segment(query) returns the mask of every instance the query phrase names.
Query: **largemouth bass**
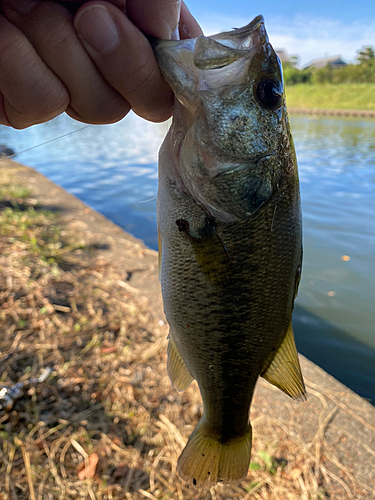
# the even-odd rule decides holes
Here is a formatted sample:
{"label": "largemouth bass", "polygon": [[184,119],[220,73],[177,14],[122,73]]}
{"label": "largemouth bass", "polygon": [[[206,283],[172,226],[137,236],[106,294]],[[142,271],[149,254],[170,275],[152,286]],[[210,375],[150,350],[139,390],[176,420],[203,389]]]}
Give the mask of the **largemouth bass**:
{"label": "largemouth bass", "polygon": [[296,158],[286,110],[281,64],[268,40],[263,19],[260,15],[245,27],[213,36],[180,41],[158,41],[155,46],[155,53],[162,72],[175,93],[176,101],[172,125],[160,150],[159,166],[158,218],[162,292],[166,317],[170,326],[167,370],[173,385],[182,391],[196,378],[202,397],[205,412],[178,460],[178,474],[198,485],[236,481],[246,476],[250,460],[252,435],[249,412],[256,381],[260,375],[296,400],[305,400],[306,396],[292,329],[292,310],[300,279],[302,255],[300,198]]}

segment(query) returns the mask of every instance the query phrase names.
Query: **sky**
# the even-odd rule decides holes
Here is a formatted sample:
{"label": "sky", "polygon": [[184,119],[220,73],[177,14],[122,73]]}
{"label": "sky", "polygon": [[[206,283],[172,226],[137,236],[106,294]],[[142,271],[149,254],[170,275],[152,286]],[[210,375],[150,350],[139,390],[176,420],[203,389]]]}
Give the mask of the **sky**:
{"label": "sky", "polygon": [[348,62],[355,62],[358,50],[367,45],[375,46],[375,0],[360,1],[338,0],[321,2],[314,0],[306,2],[298,0],[291,0],[259,2],[244,0],[185,0],[189,8],[200,24],[207,35],[246,25],[257,15],[262,14],[265,19],[266,27],[271,43],[276,50],[283,49],[290,55],[298,55],[300,67],[314,59],[323,57],[340,55]]}

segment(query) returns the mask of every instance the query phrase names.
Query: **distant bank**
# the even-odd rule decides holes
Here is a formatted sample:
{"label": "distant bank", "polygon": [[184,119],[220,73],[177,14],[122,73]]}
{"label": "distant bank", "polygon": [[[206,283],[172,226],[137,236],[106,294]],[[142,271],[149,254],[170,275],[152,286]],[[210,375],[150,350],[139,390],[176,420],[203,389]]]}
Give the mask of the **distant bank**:
{"label": "distant bank", "polygon": [[375,110],[371,111],[372,110],[366,110],[344,109],[330,109],[308,108],[296,108],[288,106],[288,110],[289,114],[317,115],[336,116],[359,117],[366,117],[375,118]]}
{"label": "distant bank", "polygon": [[344,116],[358,116],[375,117],[375,84],[298,84],[286,86],[286,93],[289,113],[329,115]]}

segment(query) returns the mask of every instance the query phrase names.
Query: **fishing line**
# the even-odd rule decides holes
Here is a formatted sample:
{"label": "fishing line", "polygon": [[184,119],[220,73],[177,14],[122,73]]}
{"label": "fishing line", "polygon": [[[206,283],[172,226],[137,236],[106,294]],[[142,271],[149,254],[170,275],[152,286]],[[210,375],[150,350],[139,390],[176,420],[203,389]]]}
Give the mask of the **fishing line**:
{"label": "fishing line", "polygon": [[92,124],[88,124],[88,125],[62,135],[39,144],[26,149],[19,152],[17,152],[12,155],[7,156],[0,158],[0,161],[3,161],[7,159],[10,159],[16,156],[29,151],[35,149],[39,147],[55,141],[73,134],[93,126]]}
{"label": "fishing line", "polygon": [[155,196],[151,198],[146,200],[139,201],[138,204],[145,203],[152,201],[158,198]]}

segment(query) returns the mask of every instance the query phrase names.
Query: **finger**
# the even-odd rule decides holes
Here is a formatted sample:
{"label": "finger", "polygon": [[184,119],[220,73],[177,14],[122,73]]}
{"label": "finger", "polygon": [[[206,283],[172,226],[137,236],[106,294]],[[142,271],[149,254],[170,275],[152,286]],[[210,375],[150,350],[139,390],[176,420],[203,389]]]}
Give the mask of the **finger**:
{"label": "finger", "polygon": [[142,32],[160,39],[166,39],[177,38],[178,28],[180,14],[181,0],[154,0],[150,2],[150,0],[128,0],[126,9],[127,15],[132,22]]}
{"label": "finger", "polygon": [[200,26],[196,20],[192,15],[189,10],[184,1],[182,1],[181,6],[180,18],[179,25],[179,30],[180,38],[182,39],[195,38],[203,34],[203,32]]}
{"label": "finger", "polygon": [[10,124],[6,114],[5,107],[4,99],[4,95],[0,92],[0,124],[10,126]]}
{"label": "finger", "polygon": [[1,15],[0,17],[0,91],[4,97],[3,108],[9,124],[15,128],[24,128],[33,124],[47,121],[60,114],[65,110],[69,103],[69,95],[64,86],[51,70],[47,68],[23,33]]}
{"label": "finger", "polygon": [[[86,3],[87,3],[87,0],[64,0],[66,1],[58,0],[51,0],[58,3],[63,6],[71,13],[75,15],[80,7]],[[117,7],[125,13],[126,13],[126,0],[109,0],[110,2],[111,3]],[[28,1],[30,0],[25,0]]]}
{"label": "finger", "polygon": [[153,51],[147,39],[121,11],[113,5],[107,2],[91,2],[79,10],[75,18],[75,27],[94,62],[109,84],[119,92],[130,104],[135,113],[151,121],[164,121],[170,116],[173,106],[173,94],[170,88],[164,80],[157,65]]}
{"label": "finger", "polygon": [[51,2],[42,2],[30,12],[25,19],[23,28],[26,36],[35,48],[44,62],[64,84],[70,95],[70,105],[66,112],[75,119],[89,123],[113,123],[123,118],[130,111],[130,105],[105,79],[99,71],[83,46],[73,26],[73,18],[69,12],[59,4]]}

